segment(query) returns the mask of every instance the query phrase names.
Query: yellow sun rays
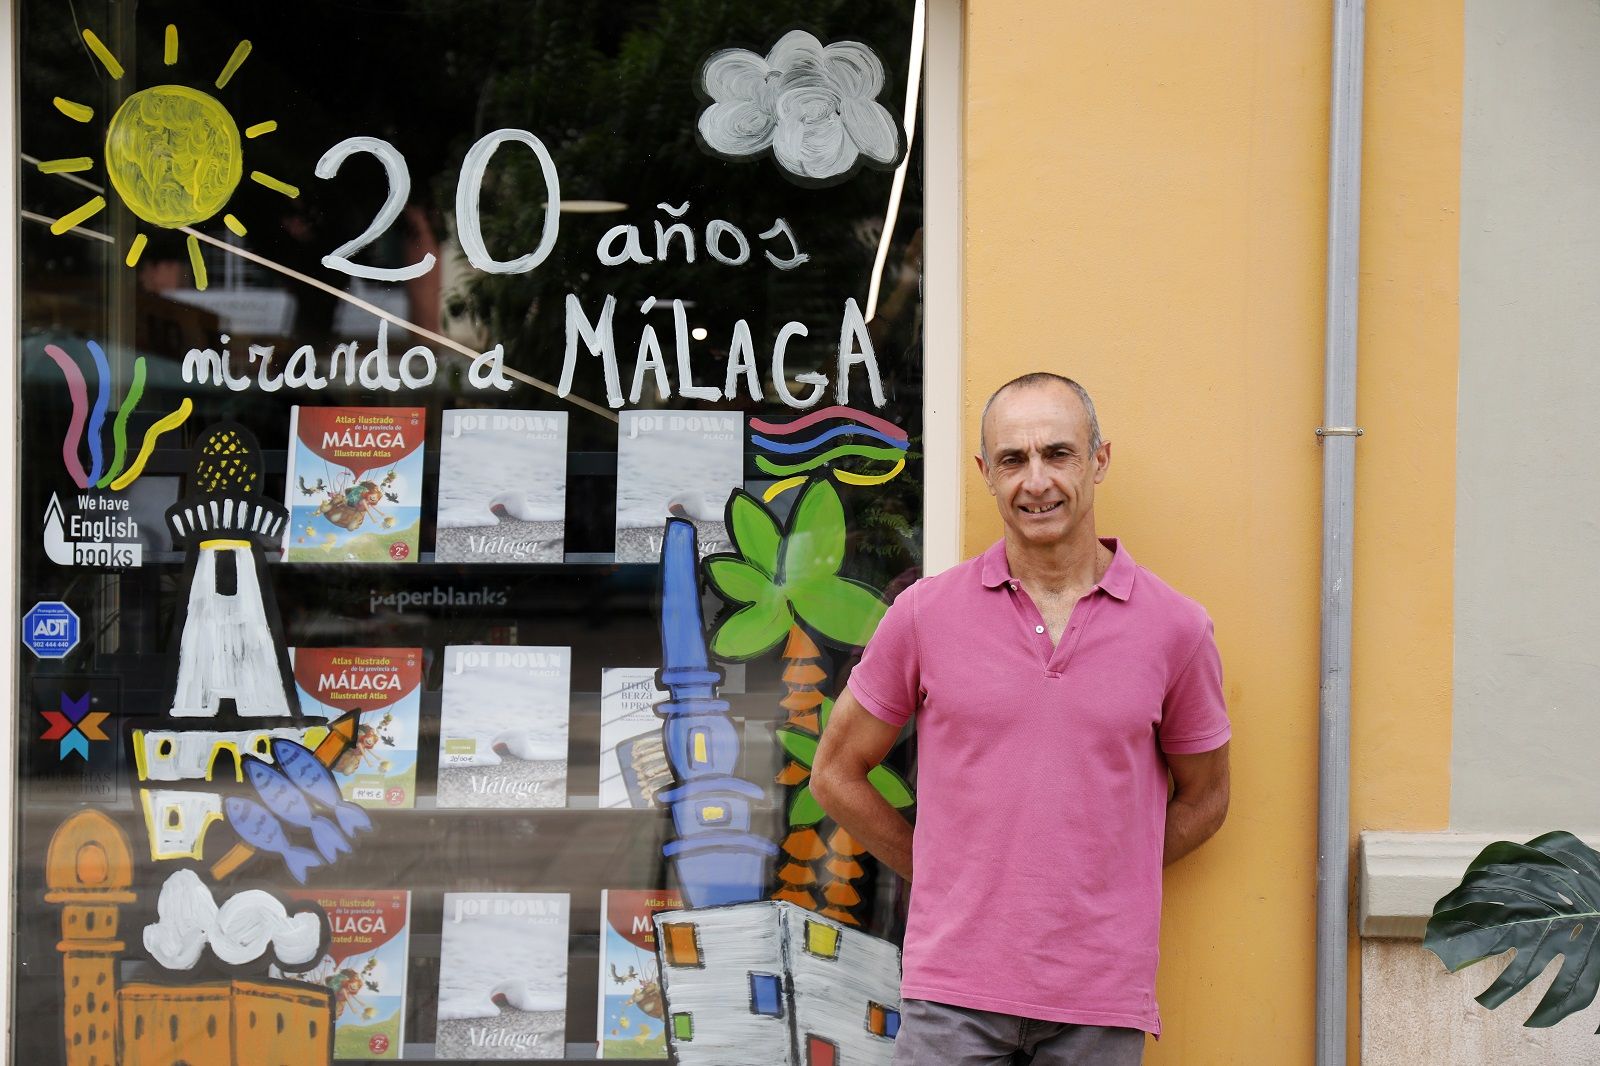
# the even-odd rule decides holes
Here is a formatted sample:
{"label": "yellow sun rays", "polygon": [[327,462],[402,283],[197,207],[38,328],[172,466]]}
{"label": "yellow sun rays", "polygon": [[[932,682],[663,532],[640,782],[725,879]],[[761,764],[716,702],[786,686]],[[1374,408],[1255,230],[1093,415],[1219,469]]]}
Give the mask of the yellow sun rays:
{"label": "yellow sun rays", "polygon": [[[208,273],[198,240],[190,226],[221,215],[226,229],[241,238],[249,231],[238,215],[224,210],[241,175],[242,145],[238,124],[221,103],[195,87],[162,84],[132,93],[108,123],[104,162],[108,178],[125,208],[144,221],[166,229],[188,229],[187,251],[197,291],[207,289]],[[222,175],[201,189],[174,180],[152,191],[145,176],[161,169],[150,165],[153,155],[170,152],[174,133],[179,143],[203,145],[186,164],[182,172]],[[98,194],[50,224],[55,235],[65,234],[107,208],[106,197]],[[121,79],[127,71],[109,47],[89,28],[80,32],[85,46],[112,79]],[[72,175],[94,169],[94,157],[80,156],[36,161],[37,170],[46,174]],[[252,53],[252,42],[239,40],[213,83],[217,90],[227,87]],[[72,121],[89,124],[95,117],[94,108],[59,96],[52,101],[59,112]],[[289,198],[299,197],[298,187],[259,170],[248,172],[255,183]],[[165,28],[162,57],[165,67],[176,66],[180,55],[178,26],[169,23]],[[146,233],[136,233],[124,258],[127,267],[136,267],[149,242]],[[278,122],[269,119],[246,127],[243,138],[253,139],[277,130]],[[130,182],[127,173],[141,174],[139,182]],[[100,192],[99,186],[71,178]]]}

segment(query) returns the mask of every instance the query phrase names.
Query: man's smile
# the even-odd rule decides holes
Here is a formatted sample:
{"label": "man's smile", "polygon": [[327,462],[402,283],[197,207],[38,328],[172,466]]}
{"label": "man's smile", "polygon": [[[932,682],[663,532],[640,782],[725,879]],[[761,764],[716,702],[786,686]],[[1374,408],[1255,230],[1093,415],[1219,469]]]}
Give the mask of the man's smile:
{"label": "man's smile", "polygon": [[1038,515],[1049,513],[1061,507],[1064,501],[1057,501],[1049,504],[1043,504],[1031,506],[1027,505],[1021,505],[1021,509],[1026,513]]}

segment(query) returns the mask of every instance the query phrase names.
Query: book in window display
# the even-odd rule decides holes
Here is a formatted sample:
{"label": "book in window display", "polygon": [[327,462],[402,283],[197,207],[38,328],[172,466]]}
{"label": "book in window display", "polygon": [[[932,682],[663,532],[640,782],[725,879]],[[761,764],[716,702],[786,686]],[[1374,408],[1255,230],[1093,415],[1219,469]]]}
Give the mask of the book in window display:
{"label": "book in window display", "polygon": [[331,933],[329,947],[314,966],[297,972],[273,968],[273,976],[303,981],[327,988],[332,993],[335,1015],[334,1057],[338,1059],[398,1059],[402,1057],[408,958],[410,893],[402,890],[343,890],[294,891],[285,894],[290,899],[318,904],[328,916]]}
{"label": "book in window display", "polygon": [[695,524],[701,555],[732,550],[723,516],[729,495],[743,484],[744,415],[736,412],[673,412],[629,411],[619,414],[616,561],[656,563],[660,557],[663,526],[669,517],[685,518]]}
{"label": "book in window display", "polygon": [[567,418],[566,412],[490,410],[448,410],[443,413],[435,558],[443,562],[563,562],[564,555]]}
{"label": "book in window display", "polygon": [[291,409],[286,494],[291,513],[284,543],[284,561],[330,563],[419,561],[426,410],[422,408],[337,407],[296,406]]}
{"label": "book in window display", "polygon": [[602,668],[599,791],[598,805],[602,808],[651,808],[657,791],[672,784],[674,780],[664,747],[661,719],[654,712],[654,704],[669,697],[655,685],[656,670],[649,668]]}
{"label": "book in window display", "polygon": [[662,890],[603,890],[601,900],[602,921],[599,951],[599,1004],[597,1057],[617,1059],[667,1059],[665,1008],[658,972],[653,917],[660,912],[684,909],[681,894]]}
{"label": "book in window display", "polygon": [[567,893],[448,893],[444,894],[435,1054],[444,1059],[547,1059],[565,1056],[566,991],[570,905]]}
{"label": "book in window display", "polygon": [[566,805],[571,649],[566,647],[470,645],[446,647],[441,713],[437,806],[454,808],[548,808]]}
{"label": "book in window display", "polygon": [[417,753],[423,667],[422,650],[415,648],[301,648],[292,650],[293,668],[302,714],[333,720],[351,711],[359,712],[353,744],[330,767],[344,799],[368,808],[407,808],[415,806]]}

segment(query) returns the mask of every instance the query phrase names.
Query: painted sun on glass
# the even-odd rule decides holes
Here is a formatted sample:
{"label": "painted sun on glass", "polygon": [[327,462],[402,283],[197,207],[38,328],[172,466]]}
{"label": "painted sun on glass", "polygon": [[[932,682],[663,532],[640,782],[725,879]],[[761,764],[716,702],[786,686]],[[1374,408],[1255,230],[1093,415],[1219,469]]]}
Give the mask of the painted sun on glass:
{"label": "painted sun on glass", "polygon": [[[107,123],[103,160],[110,187],[130,212],[151,226],[188,231],[187,246],[197,290],[207,289],[208,278],[197,235],[187,228],[223,215],[223,224],[236,235],[245,236],[248,227],[234,214],[224,212],[245,174],[244,142],[277,130],[274,119],[256,123],[242,131],[228,108],[208,91],[182,84],[163,84],[133,92]],[[55,220],[50,229],[59,236],[96,216],[108,204],[104,195],[97,195]],[[90,29],[82,31],[85,44],[111,78],[119,80],[127,73],[114,54]],[[215,90],[225,89],[251,53],[251,42],[240,40],[214,81]],[[87,156],[40,161],[37,168],[44,173],[78,173],[94,169],[94,160]],[[53,104],[66,117],[83,124],[94,120],[93,107],[57,97]],[[257,184],[291,198],[299,196],[298,188],[257,169],[248,175]],[[163,58],[169,68],[179,61],[179,40],[176,25],[166,27]],[[142,231],[131,242],[124,263],[136,266],[149,239]]]}

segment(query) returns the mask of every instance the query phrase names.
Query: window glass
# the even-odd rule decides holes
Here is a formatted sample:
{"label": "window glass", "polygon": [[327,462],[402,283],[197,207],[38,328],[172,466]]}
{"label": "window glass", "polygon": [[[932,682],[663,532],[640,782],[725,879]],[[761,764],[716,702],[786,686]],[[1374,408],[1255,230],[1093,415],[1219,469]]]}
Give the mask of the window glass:
{"label": "window glass", "polygon": [[[589,1058],[633,1018],[654,1034],[631,1057],[664,1057],[665,1017],[687,1041],[691,1017],[660,987],[653,913],[774,900],[898,944],[904,887],[827,818],[806,785],[820,732],[884,605],[918,576],[922,555],[922,168],[912,0],[725,5],[698,0],[517,4],[472,0],[286,0],[268,5],[18,1],[20,286],[19,728],[12,976],[17,1061],[230,1060],[233,1039],[273,1040],[280,1059]],[[910,754],[897,748],[879,787],[902,810],[914,805]],[[699,957],[693,925],[668,925],[665,950]],[[714,1044],[713,1014],[695,1010],[693,1036]]]}

